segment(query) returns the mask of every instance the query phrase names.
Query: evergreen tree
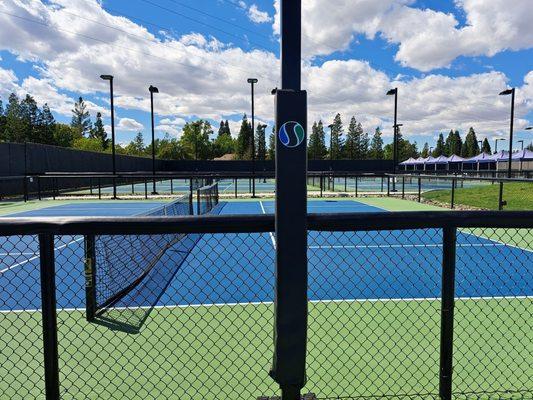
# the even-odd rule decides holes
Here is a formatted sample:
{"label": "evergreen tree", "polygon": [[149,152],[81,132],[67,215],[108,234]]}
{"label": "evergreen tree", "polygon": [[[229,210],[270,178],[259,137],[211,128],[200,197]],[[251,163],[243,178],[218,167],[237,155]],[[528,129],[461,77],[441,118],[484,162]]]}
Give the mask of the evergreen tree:
{"label": "evergreen tree", "polygon": [[0,98],[0,141],[4,141],[5,129],[6,120],[5,113],[2,101]]}
{"label": "evergreen tree", "polygon": [[433,149],[432,156],[434,157],[438,157],[445,154],[445,144],[444,137],[442,133],[440,133],[434,150]]}
{"label": "evergreen tree", "polygon": [[346,158],[353,160],[360,159],[360,144],[361,138],[358,129],[358,125],[356,121],[355,117],[352,116],[349,125],[344,146],[344,154]]}
{"label": "evergreen tree", "polygon": [[75,132],[73,128],[69,125],[58,123],[55,124],[53,136],[54,138],[54,144],[58,146],[65,147],[73,147],[75,136]]}
{"label": "evergreen tree", "polygon": [[272,130],[272,131],[269,137],[268,155],[267,153],[267,155],[269,160],[275,160],[275,149],[276,141],[275,132],[275,128],[273,125]]}
{"label": "evergreen tree", "polygon": [[315,121],[312,127],[312,131],[309,137],[308,154],[309,159],[323,159],[327,152],[327,149],[325,145],[325,134],[322,121],[320,120],[317,124]]}
{"label": "evergreen tree", "polygon": [[237,159],[244,160],[250,160],[252,152],[252,138],[253,134],[251,124],[248,122],[246,114],[244,114],[242,119],[241,126],[237,139],[236,148],[236,153]]}
{"label": "evergreen tree", "polygon": [[5,127],[4,140],[12,142],[24,142],[28,128],[26,125],[26,121],[22,118],[22,110],[21,105],[17,96],[13,92],[9,97],[8,105],[7,105],[5,113]]}
{"label": "evergreen tree", "polygon": [[369,158],[374,159],[384,159],[384,155],[382,133],[379,127],[377,127],[371,141],[370,145],[369,154]]}
{"label": "evergreen tree", "polygon": [[[364,132],[361,137],[360,148],[360,159],[367,159],[369,154],[369,151],[370,141],[368,133]],[[358,124],[359,128],[357,129],[361,129],[361,133],[362,132],[362,128],[360,123]]]}
{"label": "evergreen tree", "polygon": [[217,136],[217,138],[220,137],[220,136],[225,134],[225,126],[224,121],[221,121],[220,124]]}
{"label": "evergreen tree", "polygon": [[343,132],[343,126],[340,114],[337,114],[334,119],[333,124],[330,126],[331,130],[330,135],[331,133],[329,155],[331,159],[339,159],[341,158],[344,145]]}
{"label": "evergreen tree", "polygon": [[73,117],[72,115],[71,125],[75,130],[78,136],[81,137],[85,136],[91,132],[92,124],[90,118],[90,114],[82,97],[79,97],[78,101],[74,104],[74,109],[72,109]]}
{"label": "evergreen tree", "polygon": [[485,138],[482,143],[482,145],[481,152],[489,154],[492,154],[492,152],[490,144],[487,138]]}
{"label": "evergreen tree", "polygon": [[422,151],[421,152],[421,157],[423,158],[427,158],[429,155],[429,144],[426,142],[423,147]]}
{"label": "evergreen tree", "polygon": [[99,111],[96,116],[96,120],[94,125],[91,129],[89,135],[90,138],[96,139],[100,140],[103,149],[106,150],[107,149],[109,145],[109,141],[107,138],[107,134],[104,128],[104,124],[102,119],[102,115]]}
{"label": "evergreen tree", "polygon": [[25,131],[23,141],[39,142],[39,126],[41,117],[41,113],[34,98],[28,94],[27,94],[20,104],[21,116],[24,122]]}
{"label": "evergreen tree", "polygon": [[450,130],[445,142],[445,147],[444,156],[450,156],[454,154],[457,155],[461,155],[462,144],[462,140],[460,134],[458,130]]}
{"label": "evergreen tree", "polygon": [[474,130],[471,126],[465,138],[461,156],[464,157],[471,157],[476,155],[479,154],[480,150],[475,131]]}
{"label": "evergreen tree", "polygon": [[226,120],[224,126],[225,124],[224,129],[225,133],[231,136],[231,133],[229,124],[228,120]]}
{"label": "evergreen tree", "polygon": [[56,123],[54,118],[47,103],[45,103],[42,108],[42,112],[39,113],[39,119],[37,127],[37,132],[36,141],[40,143],[49,144],[56,144],[54,134],[56,130]]}
{"label": "evergreen tree", "polygon": [[[142,132],[139,131],[136,135],[134,139],[125,147],[125,150],[126,154],[139,156],[145,154],[145,146]],[[150,149],[150,155],[151,153],[151,147]],[[95,136],[94,138],[99,138]],[[96,127],[96,122],[95,125]],[[156,148],[157,150],[157,145]]]}
{"label": "evergreen tree", "polygon": [[255,139],[257,144],[256,149],[256,159],[259,160],[264,161],[266,158],[266,134],[265,132],[267,125],[258,124],[256,131],[256,139]]}

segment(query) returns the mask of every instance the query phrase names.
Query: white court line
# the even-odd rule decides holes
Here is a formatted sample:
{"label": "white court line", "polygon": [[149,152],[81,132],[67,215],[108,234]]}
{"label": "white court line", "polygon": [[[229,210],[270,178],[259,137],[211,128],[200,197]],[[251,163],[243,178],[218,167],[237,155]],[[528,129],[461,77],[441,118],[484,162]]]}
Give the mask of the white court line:
{"label": "white court line", "polygon": [[[24,265],[28,263],[37,259],[39,259],[40,255],[36,255],[24,261],[12,265],[4,269],[0,270],[0,274],[2,274],[17,267]],[[54,250],[59,250],[67,247],[72,244],[80,241],[84,239],[82,237],[71,241],[70,242],[57,247],[54,247]],[[32,253],[30,254],[34,254],[36,253]]]}
{"label": "white court line", "polygon": [[[269,232],[269,233],[274,250],[275,248],[276,250],[276,243],[275,238],[272,232]],[[260,203],[261,209],[263,214],[266,214],[266,212],[262,201],[258,202]]]}
{"label": "white court line", "polygon": [[[275,304],[271,301],[263,301],[265,302],[219,303],[211,303],[201,304],[201,303],[182,305],[143,306],[137,307],[116,307],[110,309],[112,310],[119,310],[158,309],[191,308],[203,308],[217,307],[256,306],[265,305],[269,306]],[[411,302],[436,301],[442,301],[439,297],[423,297],[419,298],[389,298],[381,299],[377,298],[361,299],[347,299],[325,300],[311,300],[308,302],[312,304],[347,303],[368,303]],[[533,300],[533,296],[485,296],[471,297],[466,296],[462,297],[455,297],[455,300],[463,301],[466,300],[480,301],[487,300],[529,300]],[[32,312],[41,312],[41,309],[27,309],[23,310],[0,310],[0,314]],[[63,308],[57,309],[60,311],[74,312],[75,311],[85,311],[85,308]]]}
{"label": "white court line", "polygon": [[0,253],[0,256],[17,256],[30,255],[34,255],[38,253],[39,252],[10,252],[6,253]]}
{"label": "white court line", "polygon": [[[385,244],[381,245],[323,245],[309,246],[309,248],[314,249],[339,249],[346,248],[350,249],[365,248],[413,248],[436,247],[442,247],[442,244],[405,244],[407,245],[399,244]],[[505,246],[505,244],[496,243],[492,244],[457,244],[457,247],[488,247]]]}
{"label": "white court line", "polygon": [[[487,237],[489,236],[479,235],[471,232],[467,232],[463,230],[464,229],[477,229],[475,228],[464,228],[459,230],[462,234],[476,237],[477,238],[482,238],[501,245],[510,247],[518,249],[524,251],[528,252],[533,253],[533,249],[524,248],[517,245],[510,244],[491,238]],[[518,229],[522,229],[520,228],[515,228]]]}

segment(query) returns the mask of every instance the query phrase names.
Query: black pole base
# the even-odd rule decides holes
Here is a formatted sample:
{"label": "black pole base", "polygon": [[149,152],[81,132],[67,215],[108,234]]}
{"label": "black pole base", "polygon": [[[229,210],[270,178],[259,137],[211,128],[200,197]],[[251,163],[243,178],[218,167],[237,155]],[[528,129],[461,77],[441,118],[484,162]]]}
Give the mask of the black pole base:
{"label": "black pole base", "polygon": [[[315,394],[313,393],[309,393],[304,395],[296,398],[303,400],[317,400],[317,398]],[[257,400],[282,400],[282,397],[280,396],[275,396],[271,397],[267,396],[260,396],[262,397],[258,397]]]}
{"label": "black pole base", "polygon": [[155,191],[151,192],[151,195],[159,195],[159,193]]}

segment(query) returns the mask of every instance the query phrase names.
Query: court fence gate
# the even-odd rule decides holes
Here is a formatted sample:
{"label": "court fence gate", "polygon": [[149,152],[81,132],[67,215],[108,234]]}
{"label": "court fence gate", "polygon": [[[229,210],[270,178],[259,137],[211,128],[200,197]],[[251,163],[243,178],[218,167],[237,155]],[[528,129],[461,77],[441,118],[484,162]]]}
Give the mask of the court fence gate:
{"label": "court fence gate", "polygon": [[[281,390],[268,375],[273,353],[273,322],[276,315],[274,293],[274,217],[270,215],[218,216],[100,218],[5,218],[0,221],[0,357],[0,398],[26,398],[251,399],[274,397]],[[531,398],[533,394],[533,212],[425,212],[318,214],[308,215],[308,326],[286,326],[307,343],[307,354],[291,361],[306,368],[307,381],[301,392],[312,398]],[[92,319],[87,317],[87,289],[95,286],[105,292],[138,269],[146,273],[142,280],[118,302],[103,306]],[[104,250],[87,244],[116,240]],[[145,255],[150,253],[157,262],[147,263]],[[102,268],[95,280],[90,272]]]}

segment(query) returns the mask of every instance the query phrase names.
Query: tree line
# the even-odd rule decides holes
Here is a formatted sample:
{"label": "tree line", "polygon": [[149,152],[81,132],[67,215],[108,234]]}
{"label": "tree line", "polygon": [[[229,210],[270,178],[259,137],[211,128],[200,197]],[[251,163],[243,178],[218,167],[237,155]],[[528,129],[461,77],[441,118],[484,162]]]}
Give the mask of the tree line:
{"label": "tree line", "polygon": [[[91,151],[104,152],[111,152],[111,141],[104,127],[101,113],[96,113],[94,124],[82,96],[75,103],[70,124],[60,123],[55,120],[47,103],[40,107],[32,96],[27,95],[21,100],[12,92],[5,107],[0,99],[0,141],[23,143],[27,142],[40,143]],[[232,134],[228,120],[221,121],[216,134],[209,121],[201,119],[185,123],[180,138],[171,137],[168,133],[162,138],[157,138],[154,142],[156,157],[164,159],[176,159],[205,160],[227,156],[234,159],[250,160],[254,154],[256,160],[273,160],[275,155],[275,132],[272,126],[267,142],[266,125],[258,123],[254,133],[251,122],[244,113],[236,139]],[[330,130],[330,141],[326,143],[326,128],[321,120],[312,124],[308,144],[308,159],[393,159],[393,143],[384,144],[381,128],[377,127],[371,135],[363,129],[363,125],[352,116],[347,128],[344,127],[341,115],[337,114],[331,124],[326,127]],[[434,148],[430,148],[426,142],[420,152],[416,142],[411,142],[403,137],[402,133],[398,129],[399,160],[404,160],[410,157],[447,156],[454,154],[464,157],[474,156],[482,152],[491,153],[491,147],[486,137],[480,145],[477,139],[474,129],[470,128],[463,141],[458,130],[451,130],[446,138],[440,134]],[[115,149],[118,154],[150,157],[152,153],[152,143],[145,143],[142,132],[138,132],[132,141],[125,145],[116,144]]]}

